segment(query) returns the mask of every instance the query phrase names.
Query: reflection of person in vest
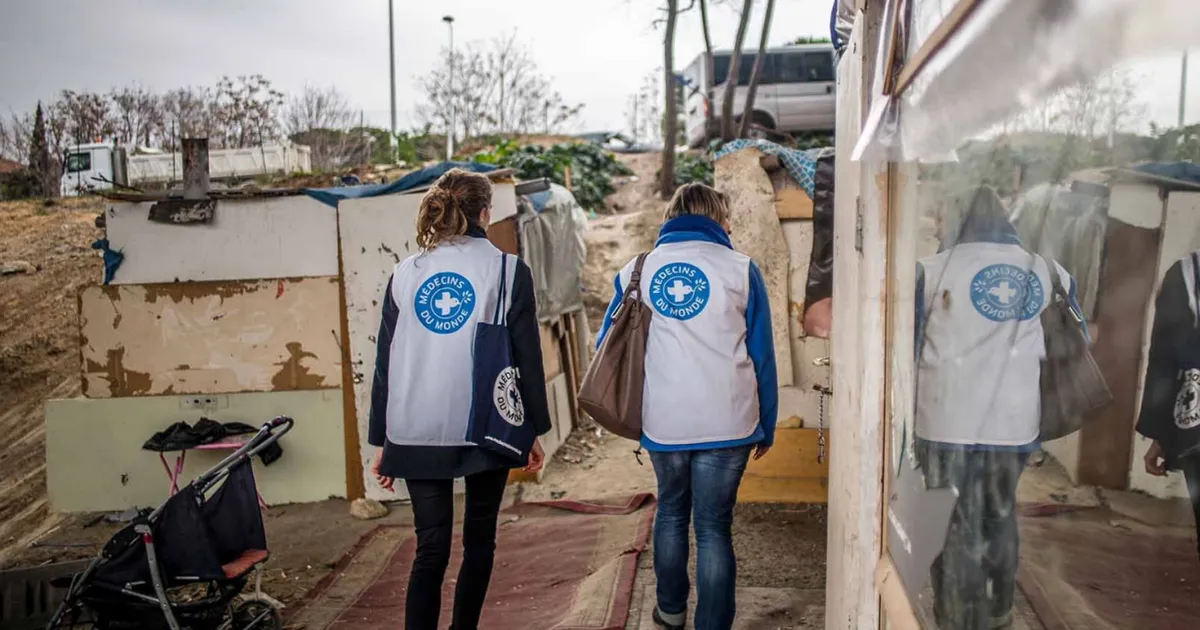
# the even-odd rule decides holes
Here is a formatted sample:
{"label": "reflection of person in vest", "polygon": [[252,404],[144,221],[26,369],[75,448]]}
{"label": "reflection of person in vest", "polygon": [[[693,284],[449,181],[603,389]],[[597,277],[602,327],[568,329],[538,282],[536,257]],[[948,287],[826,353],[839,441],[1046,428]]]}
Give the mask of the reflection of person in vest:
{"label": "reflection of person in vest", "polygon": [[[937,622],[943,630],[972,630],[1010,627],[1018,554],[1018,534],[1015,511],[1017,482],[1030,453],[1039,448],[1040,402],[1040,362],[1045,352],[1040,316],[1053,290],[1046,261],[1023,248],[1000,200],[991,188],[979,188],[971,192],[957,241],[944,244],[940,253],[919,261],[917,296],[917,373],[916,416],[917,456],[929,488],[955,488],[958,496],[942,553],[934,564],[932,575]],[[1075,302],[1075,284],[1066,271],[1056,265],[1062,284]]]}
{"label": "reflection of person in vest", "polygon": [[1156,301],[1151,341],[1137,432],[1153,441],[1144,457],[1146,472],[1156,476],[1166,476],[1171,469],[1184,472],[1195,515],[1198,539],[1200,539],[1200,252],[1193,252],[1170,267],[1164,277]]}
{"label": "reflection of person in vest", "polygon": [[[397,265],[384,293],[370,406],[368,442],[377,449],[371,470],[382,487],[391,490],[397,478],[405,481],[413,511],[417,543],[405,600],[405,629],[438,629],[444,576],[450,560],[454,514],[454,479],[464,478],[466,493],[462,536],[463,554],[455,591],[450,628],[477,629],[492,572],[498,515],[510,469],[521,464],[466,440],[471,413],[476,325],[504,309],[514,362],[520,373],[516,391],[509,392],[513,409],[523,409],[523,422],[530,422],[539,436],[552,429],[547,400],[531,269],[522,261],[502,264],[502,254],[486,237],[493,191],[487,177],[454,168],[440,177],[422,200],[418,216],[416,243],[422,250]],[[544,454],[536,442],[529,457],[529,470],[541,467]],[[511,290],[506,300],[499,289],[502,269]]]}
{"label": "reflection of person in vest", "polygon": [[[772,445],[777,411],[777,381],[769,300],[763,277],[749,257],[733,250],[729,237],[729,207],[725,195],[701,183],[681,186],[670,203],[655,248],[645,259],[641,281],[641,298],[651,306],[652,320],[646,341],[642,447],[649,451],[657,479],[658,498],[653,547],[658,601],[652,616],[659,627],[684,628],[689,594],[689,522],[694,518],[697,552],[695,630],[728,630],[734,621],[736,568],[731,528],[738,487],[749,459],[763,457]],[[615,277],[615,293],[598,336],[601,343],[629,285],[635,263],[631,262]]]}

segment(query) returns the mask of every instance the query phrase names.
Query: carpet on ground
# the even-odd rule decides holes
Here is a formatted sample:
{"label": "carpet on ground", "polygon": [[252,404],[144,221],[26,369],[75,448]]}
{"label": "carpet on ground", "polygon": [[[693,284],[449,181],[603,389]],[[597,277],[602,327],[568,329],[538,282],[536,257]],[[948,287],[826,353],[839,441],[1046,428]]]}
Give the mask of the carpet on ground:
{"label": "carpet on ground", "polygon": [[1153,526],[1115,513],[1107,509],[1065,506],[1026,506],[1020,518],[1021,556],[1018,584],[1047,630],[1128,630],[1152,628],[1156,630],[1194,630],[1200,617],[1200,571],[1195,538],[1185,529]]}
{"label": "carpet on ground", "polygon": [[[485,627],[496,630],[617,630],[624,628],[629,613],[639,554],[648,547],[654,511],[654,496],[642,493],[624,500],[603,502],[563,501],[518,504],[500,513],[494,570],[482,617]],[[310,630],[368,630],[402,627],[408,578],[415,552],[415,539],[410,527],[381,526],[363,538],[335,567],[333,571],[308,594],[297,611],[288,618],[288,627]],[[451,560],[442,593],[442,626],[450,622],[454,585],[461,559],[461,540],[457,524]]]}

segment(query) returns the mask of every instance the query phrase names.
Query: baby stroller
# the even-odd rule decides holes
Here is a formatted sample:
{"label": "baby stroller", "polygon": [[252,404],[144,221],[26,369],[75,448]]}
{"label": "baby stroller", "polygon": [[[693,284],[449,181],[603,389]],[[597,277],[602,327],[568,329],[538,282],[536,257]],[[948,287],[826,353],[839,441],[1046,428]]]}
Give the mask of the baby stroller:
{"label": "baby stroller", "polygon": [[278,417],[264,425],[243,446],[169,498],[157,510],[142,510],[132,522],[110,539],[86,569],[58,586],[68,588],[64,600],[47,629],[88,628],[103,630],[274,630],[282,627],[277,604],[256,586],[254,594],[241,595],[252,572],[268,559],[265,531],[250,459],[274,443],[294,425],[292,418]]}

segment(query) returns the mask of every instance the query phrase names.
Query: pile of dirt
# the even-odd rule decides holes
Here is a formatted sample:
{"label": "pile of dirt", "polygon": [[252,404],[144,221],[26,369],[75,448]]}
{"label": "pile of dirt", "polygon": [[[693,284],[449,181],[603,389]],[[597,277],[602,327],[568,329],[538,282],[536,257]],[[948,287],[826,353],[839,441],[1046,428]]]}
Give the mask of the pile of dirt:
{"label": "pile of dirt", "polygon": [[606,207],[612,214],[591,220],[585,235],[587,257],[582,276],[585,307],[592,332],[598,332],[605,311],[614,293],[613,278],[631,259],[653,247],[661,221],[661,216],[664,203],[657,195],[654,177],[659,167],[661,157],[657,154],[628,154],[617,156],[635,175],[616,180],[617,191],[606,199]]}
{"label": "pile of dirt", "polygon": [[62,517],[50,514],[46,497],[43,412],[46,399],[75,396],[79,389],[79,364],[77,296],[81,287],[100,281],[103,266],[97,253],[89,245],[101,235],[94,222],[105,206],[98,197],[48,202],[37,200],[0,203],[0,265],[14,271],[0,277],[0,401],[0,432],[6,439],[0,449],[0,546],[0,566],[7,566],[14,551],[24,548],[62,522]]}

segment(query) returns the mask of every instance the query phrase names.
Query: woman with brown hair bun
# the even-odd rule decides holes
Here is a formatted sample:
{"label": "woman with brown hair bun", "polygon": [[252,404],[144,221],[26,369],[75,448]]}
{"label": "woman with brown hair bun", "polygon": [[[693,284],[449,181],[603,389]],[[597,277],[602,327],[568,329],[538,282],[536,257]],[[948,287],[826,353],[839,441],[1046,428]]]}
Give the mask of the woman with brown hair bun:
{"label": "woman with brown hair bun", "polygon": [[[465,478],[466,500],[463,527],[463,558],[457,581],[451,629],[477,629],[492,570],[498,514],[510,468],[523,466],[536,472],[543,464],[543,452],[534,437],[550,431],[531,270],[519,258],[503,254],[486,239],[493,193],[488,178],[456,168],[441,176],[422,200],[416,225],[420,252],[398,264],[387,286],[379,335],[369,421],[369,443],[376,448],[372,471],[383,488],[391,490],[396,479],[404,479],[412,505],[418,544],[406,596],[405,628],[411,630],[437,629],[442,585],[450,557],[453,519],[453,479]],[[497,367],[481,386],[480,374]]]}

